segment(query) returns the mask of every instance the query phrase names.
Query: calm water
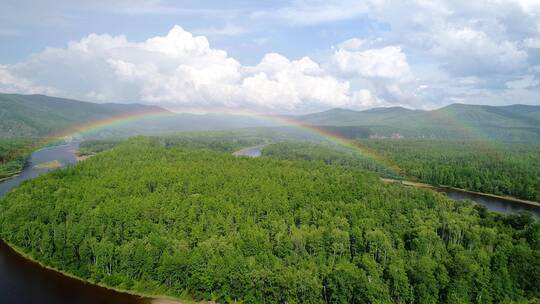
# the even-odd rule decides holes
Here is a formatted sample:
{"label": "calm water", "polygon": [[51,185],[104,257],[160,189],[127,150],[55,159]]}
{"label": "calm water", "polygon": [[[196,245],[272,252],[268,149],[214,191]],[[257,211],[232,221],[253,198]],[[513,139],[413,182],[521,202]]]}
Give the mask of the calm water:
{"label": "calm water", "polygon": [[[57,272],[45,269],[38,264],[29,261],[15,253],[4,243],[0,241],[0,304],[7,304],[117,304],[132,304],[149,303],[149,300],[134,296],[109,290],[101,287],[85,283],[65,276]],[[73,152],[78,148],[77,143],[67,145],[51,147],[33,153],[29,164],[20,175],[4,182],[0,183],[0,197],[12,188],[24,181],[33,178],[50,170],[51,169],[36,169],[32,167],[40,163],[57,160],[65,166],[78,162]]]}
{"label": "calm water", "polygon": [[458,191],[450,189],[440,189],[440,191],[445,193],[451,198],[455,200],[470,200],[482,205],[486,206],[488,210],[504,213],[513,213],[523,211],[527,211],[531,212],[536,220],[540,220],[540,207],[515,202],[504,199],[495,198],[478,194],[471,193]]}

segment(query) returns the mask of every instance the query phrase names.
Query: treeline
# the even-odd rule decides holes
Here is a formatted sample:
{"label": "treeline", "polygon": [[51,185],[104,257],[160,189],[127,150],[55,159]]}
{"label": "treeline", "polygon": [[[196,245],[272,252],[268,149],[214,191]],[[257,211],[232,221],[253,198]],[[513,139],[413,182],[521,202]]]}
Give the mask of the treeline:
{"label": "treeline", "polygon": [[450,186],[476,191],[501,195],[508,195],[529,200],[540,201],[540,145],[532,144],[498,144],[490,142],[423,140],[402,139],[398,140],[374,140],[359,140],[360,144],[376,151],[378,155],[393,161],[409,176],[426,183]]}
{"label": "treeline", "polygon": [[121,139],[101,139],[97,140],[85,140],[79,144],[78,155],[84,156],[85,155],[93,155],[111,149],[125,141]]}
{"label": "treeline", "polygon": [[[263,144],[271,140],[265,137],[254,136],[249,132],[239,131],[225,131],[185,132],[172,135],[157,136],[135,137],[131,139],[136,141],[139,137],[142,140],[149,140],[158,145],[167,148],[179,148],[195,150],[207,150],[219,152],[227,152],[231,153],[245,147]],[[86,140],[80,143],[78,155],[91,155],[112,149],[126,141],[126,139],[96,139],[94,140]]]}
{"label": "treeline", "polygon": [[265,157],[254,159],[242,158],[206,150],[168,148],[158,139],[136,138],[72,167],[49,173],[23,184],[0,201],[0,236],[43,263],[86,279],[113,287],[148,293],[211,299],[221,302],[268,303],[503,303],[520,302],[540,297],[540,222],[534,222],[528,214],[502,215],[487,212],[484,208],[466,203],[457,203],[436,192],[383,184],[375,174],[314,162],[277,160]]}
{"label": "treeline", "polygon": [[31,150],[33,140],[29,138],[12,138],[8,139],[0,139],[0,180],[9,177],[18,173],[22,170],[28,157]]}
{"label": "treeline", "polygon": [[283,142],[266,145],[261,153],[266,156],[278,159],[287,160],[301,160],[318,161],[328,165],[335,165],[346,168],[362,169],[376,172],[385,177],[399,178],[399,172],[362,154],[360,151],[353,148],[340,146],[334,144],[322,142],[304,141],[293,142]]}

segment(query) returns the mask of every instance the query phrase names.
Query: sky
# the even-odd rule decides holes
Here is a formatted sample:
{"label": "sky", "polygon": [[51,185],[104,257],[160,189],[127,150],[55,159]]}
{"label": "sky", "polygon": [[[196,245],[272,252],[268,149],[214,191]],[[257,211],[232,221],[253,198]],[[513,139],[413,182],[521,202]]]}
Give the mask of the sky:
{"label": "sky", "polygon": [[414,0],[395,1],[379,0],[208,1],[126,0],[59,0],[55,1],[1,0],[0,21],[0,93],[42,94],[98,102],[136,102],[158,105],[177,111],[245,111],[269,113],[308,113],[337,107],[355,109],[392,106],[425,109],[437,108],[453,103],[503,105],[515,103],[540,105],[540,0],[512,0],[442,1]]}

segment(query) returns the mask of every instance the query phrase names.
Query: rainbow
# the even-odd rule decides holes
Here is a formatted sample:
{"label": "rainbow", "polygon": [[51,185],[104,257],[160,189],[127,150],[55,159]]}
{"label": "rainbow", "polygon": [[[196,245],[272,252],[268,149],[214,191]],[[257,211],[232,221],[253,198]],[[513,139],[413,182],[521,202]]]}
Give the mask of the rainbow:
{"label": "rainbow", "polygon": [[67,128],[54,133],[46,137],[40,142],[39,146],[45,146],[64,141],[68,138],[71,138],[78,135],[86,134],[108,128],[142,120],[165,117],[172,117],[176,115],[175,113],[161,109],[157,110],[136,112],[130,112],[102,119],[90,121]]}
{"label": "rainbow", "polygon": [[[348,148],[361,156],[368,158],[387,169],[389,169],[393,172],[403,175],[404,173],[396,163],[384,157],[357,141],[346,138],[339,134],[331,131],[322,127],[306,124],[293,118],[276,115],[272,115],[242,111],[242,112],[228,113],[258,118],[279,125],[297,128],[305,132],[320,136],[337,145]],[[125,113],[103,119],[95,120],[72,126],[54,133],[44,138],[33,144],[34,147],[43,147],[56,144],[94,132],[104,129],[129,123],[150,119],[169,117],[174,117],[177,113],[161,109],[150,111]]]}
{"label": "rainbow", "polygon": [[396,174],[404,176],[405,172],[393,161],[383,156],[372,149],[364,145],[362,145],[360,141],[347,138],[337,132],[333,132],[323,126],[318,126],[312,125],[287,117],[259,114],[257,117],[265,118],[275,122],[284,124],[285,125],[298,128],[306,132],[316,134],[325,138],[336,145],[345,147],[354,151],[361,156],[369,158],[385,168],[390,170]]}
{"label": "rainbow", "polygon": [[[306,132],[318,135],[337,145],[347,148],[363,157],[369,158],[377,164],[404,178],[410,178],[394,161],[384,156],[370,148],[362,144],[362,141],[348,139],[342,135],[319,126],[310,125],[289,117],[251,112],[229,112],[227,113],[260,118],[278,125],[292,127],[300,129]],[[136,121],[166,117],[174,117],[177,113],[161,109],[160,110],[127,113],[103,119],[88,122],[64,129],[45,138],[39,142],[38,147],[42,147],[64,141],[68,138],[71,138],[104,129]],[[464,123],[459,121],[459,117],[447,114],[439,114],[435,118],[444,123],[452,125],[456,130],[467,133],[471,138],[478,140],[486,151],[490,151],[489,141],[485,140],[483,134],[479,134],[478,131]],[[214,111],[218,114],[224,112]]]}
{"label": "rainbow", "polygon": [[[306,132],[320,136],[337,145],[347,148],[356,153],[360,156],[368,158],[384,168],[389,170],[400,176],[407,178],[406,173],[393,161],[361,143],[361,141],[348,139],[342,135],[320,126],[310,125],[290,117],[275,115],[271,115],[245,111],[239,112],[229,112],[228,113],[258,118],[279,125],[297,128]],[[67,128],[53,134],[45,138],[38,143],[39,147],[55,144],[71,138],[108,128],[142,120],[169,117],[174,117],[177,113],[161,109],[158,109],[150,111],[126,113],[103,119],[91,121]],[[442,122],[450,124],[457,130],[469,134],[474,140],[483,137],[472,128],[468,127],[464,124],[459,122],[457,117],[446,114],[437,118]],[[216,111],[218,114],[223,112]],[[486,146],[486,150],[490,149]]]}

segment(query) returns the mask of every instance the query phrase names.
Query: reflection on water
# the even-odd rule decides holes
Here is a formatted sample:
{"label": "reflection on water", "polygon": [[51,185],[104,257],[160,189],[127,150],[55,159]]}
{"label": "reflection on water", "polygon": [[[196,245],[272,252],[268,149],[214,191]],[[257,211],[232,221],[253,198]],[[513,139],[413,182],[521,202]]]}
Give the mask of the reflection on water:
{"label": "reflection on water", "polygon": [[[18,255],[4,243],[0,241],[0,303],[33,304],[129,304],[149,303],[148,299],[117,292],[91,284],[86,284],[78,280],[67,277],[57,272],[46,269]],[[50,170],[51,169],[35,169],[34,165],[55,160],[59,161],[64,167],[77,162],[74,152],[78,147],[77,142],[72,144],[52,147],[40,150],[32,154],[29,164],[20,175],[0,183],[0,198],[12,188],[24,181],[33,178]]]}

